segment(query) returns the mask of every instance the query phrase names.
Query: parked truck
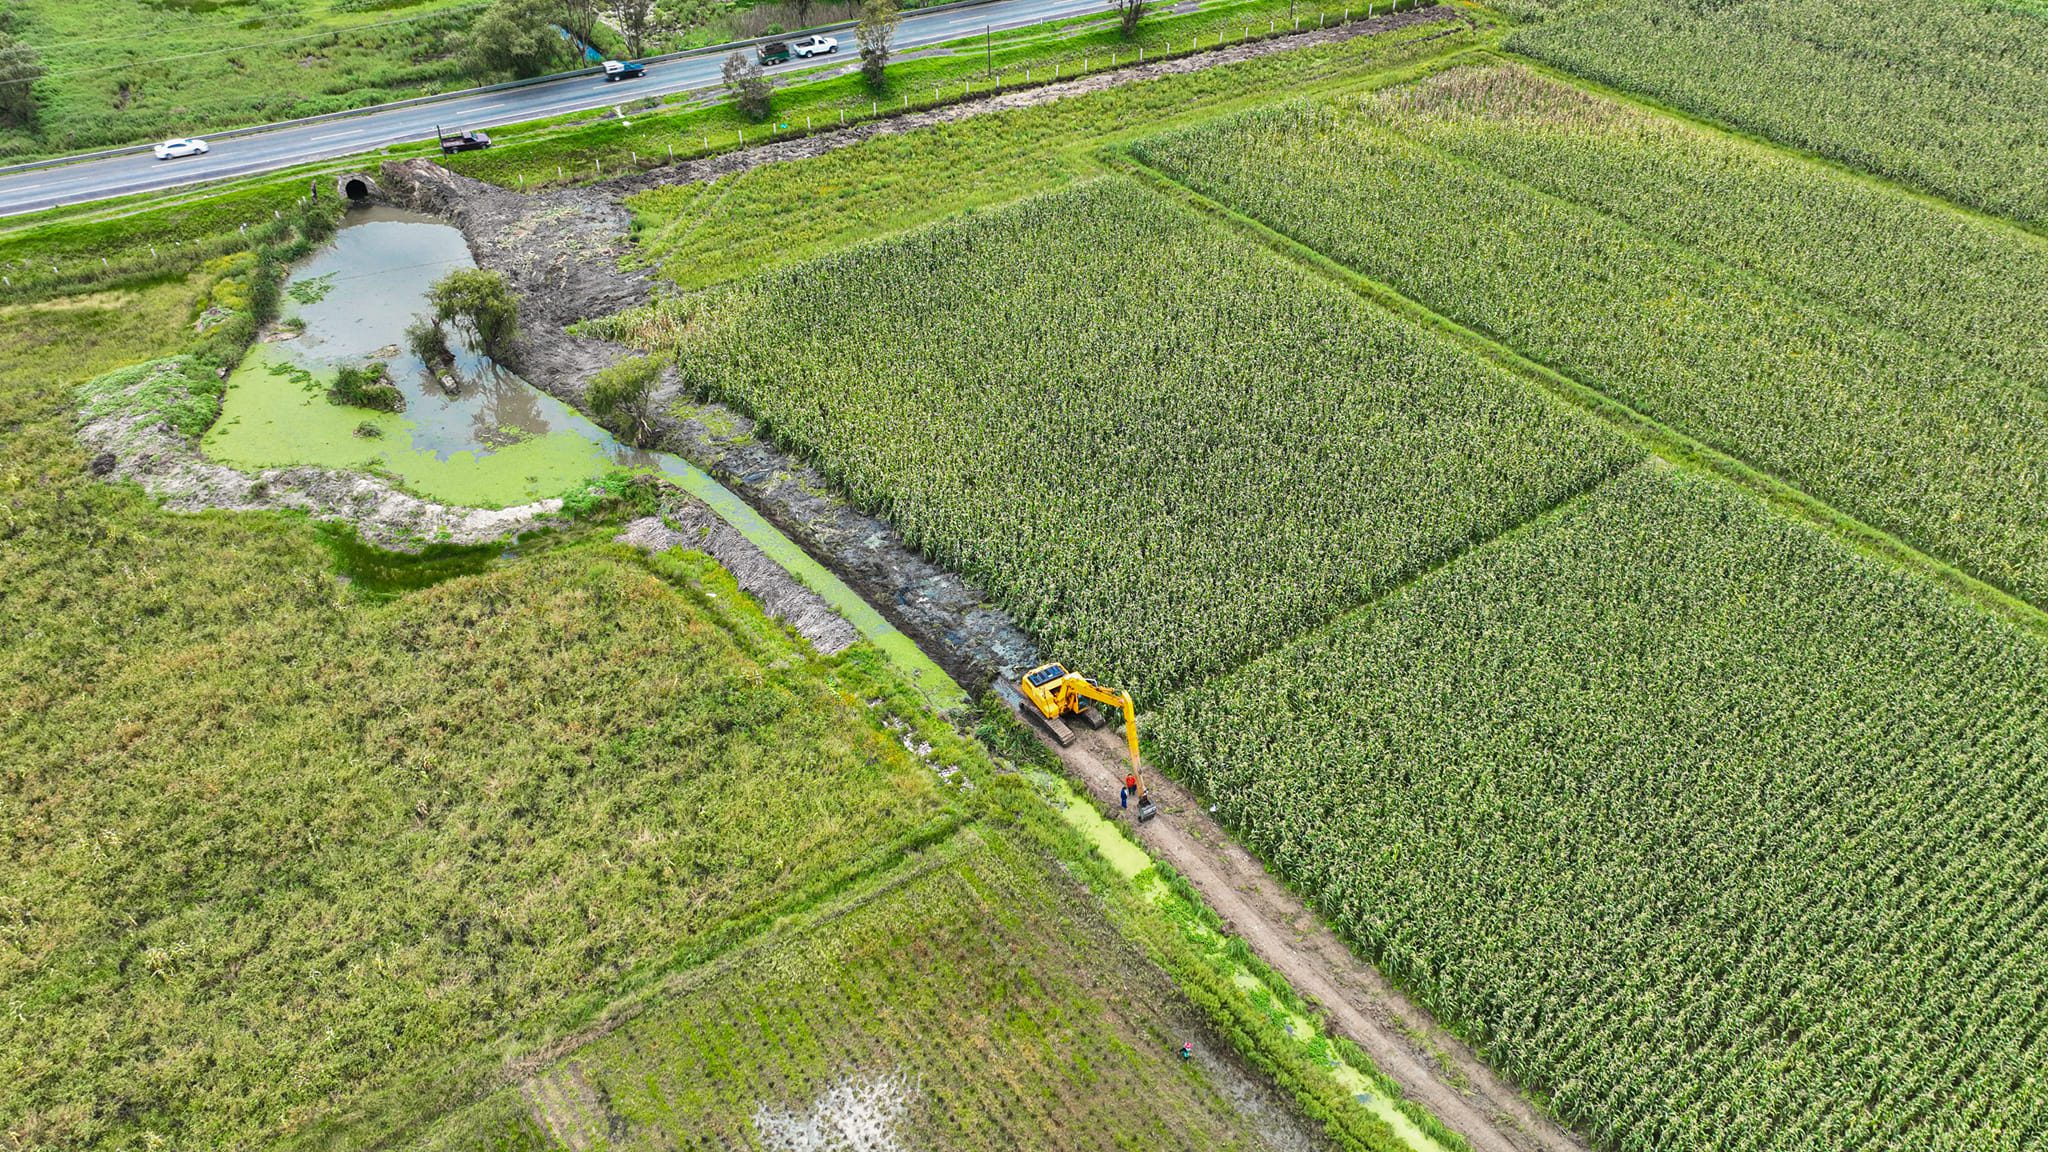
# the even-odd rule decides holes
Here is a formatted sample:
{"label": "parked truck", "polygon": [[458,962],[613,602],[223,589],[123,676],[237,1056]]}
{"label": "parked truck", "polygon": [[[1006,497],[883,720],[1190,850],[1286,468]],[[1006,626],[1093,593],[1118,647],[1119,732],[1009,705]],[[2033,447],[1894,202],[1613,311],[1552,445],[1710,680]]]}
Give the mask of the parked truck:
{"label": "parked truck", "polygon": [[473,150],[481,150],[491,146],[491,139],[485,132],[474,130],[458,130],[452,133],[442,130],[437,124],[437,139],[444,155]]}

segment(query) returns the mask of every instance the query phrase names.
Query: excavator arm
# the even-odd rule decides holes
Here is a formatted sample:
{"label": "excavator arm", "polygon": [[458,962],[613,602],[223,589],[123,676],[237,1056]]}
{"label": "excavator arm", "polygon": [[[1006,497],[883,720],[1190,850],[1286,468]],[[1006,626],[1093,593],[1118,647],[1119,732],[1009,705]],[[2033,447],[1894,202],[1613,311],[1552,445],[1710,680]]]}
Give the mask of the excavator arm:
{"label": "excavator arm", "polygon": [[1075,694],[1119,709],[1122,713],[1129,752],[1132,775],[1140,777],[1139,794],[1144,795],[1143,777],[1139,770],[1140,762],[1137,726],[1135,716],[1135,706],[1127,695],[1119,691],[1101,686],[1078,677],[1080,681],[1075,687]]}

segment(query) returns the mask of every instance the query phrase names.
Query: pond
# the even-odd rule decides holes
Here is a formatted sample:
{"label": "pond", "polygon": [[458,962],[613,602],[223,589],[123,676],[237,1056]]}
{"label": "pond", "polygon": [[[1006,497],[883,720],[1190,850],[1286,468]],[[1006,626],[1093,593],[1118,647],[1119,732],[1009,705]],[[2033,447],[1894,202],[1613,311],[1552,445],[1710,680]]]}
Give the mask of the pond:
{"label": "pond", "polygon": [[[570,406],[546,394],[450,335],[457,362],[446,384],[402,344],[405,326],[426,311],[429,286],[452,269],[475,267],[461,232],[435,217],[383,207],[352,210],[332,243],[294,270],[286,284],[285,314],[299,334],[258,344],[229,378],[220,417],[201,443],[206,456],[244,470],[308,465],[377,473],[416,495],[451,504],[496,508],[558,495],[619,468],[658,472],[701,500],[808,588],[819,594],[933,699],[954,704],[965,698],[944,672],[860,596],[746,503],[696,466],[673,454],[632,449]],[[384,413],[334,404],[326,392],[339,366],[382,360],[405,398],[403,412]]]}
{"label": "pond", "polygon": [[[295,270],[286,284],[286,321],[304,325],[299,335],[257,345],[230,379],[221,416],[204,441],[203,451],[220,462],[247,469],[307,464],[378,472],[423,497],[469,506],[503,507],[561,494],[575,485],[620,467],[657,468],[654,456],[628,448],[581,414],[451,337],[457,364],[444,383],[402,343],[405,326],[426,311],[430,284],[451,270],[475,266],[460,231],[432,217],[377,206],[353,211],[331,244]],[[333,404],[325,393],[337,368],[382,360],[406,401],[402,413],[383,413]]]}

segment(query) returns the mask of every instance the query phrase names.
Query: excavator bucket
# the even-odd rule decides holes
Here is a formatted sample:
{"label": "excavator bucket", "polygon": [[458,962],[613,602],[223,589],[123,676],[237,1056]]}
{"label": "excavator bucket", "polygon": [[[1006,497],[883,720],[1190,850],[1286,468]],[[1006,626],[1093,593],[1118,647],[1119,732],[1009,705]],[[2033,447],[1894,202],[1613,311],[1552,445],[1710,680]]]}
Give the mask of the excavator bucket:
{"label": "excavator bucket", "polygon": [[1137,808],[1137,818],[1140,823],[1148,821],[1158,814],[1157,804],[1148,794],[1140,798]]}

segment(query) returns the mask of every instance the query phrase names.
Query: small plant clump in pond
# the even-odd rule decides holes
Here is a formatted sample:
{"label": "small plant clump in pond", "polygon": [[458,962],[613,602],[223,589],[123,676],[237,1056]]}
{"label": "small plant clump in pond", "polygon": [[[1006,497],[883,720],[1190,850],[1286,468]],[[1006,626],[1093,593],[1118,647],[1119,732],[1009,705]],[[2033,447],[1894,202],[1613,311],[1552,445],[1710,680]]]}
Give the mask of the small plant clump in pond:
{"label": "small plant clump in pond", "polygon": [[360,438],[370,439],[381,437],[384,433],[380,426],[371,421],[366,420],[359,423],[355,428],[353,434]]}
{"label": "small plant clump in pond", "polygon": [[445,332],[438,321],[432,315],[422,315],[414,319],[405,329],[404,336],[408,349],[431,369],[439,373],[452,366],[454,361],[453,353],[447,342]]}
{"label": "small plant clump in pond", "polygon": [[365,366],[345,365],[338,370],[329,391],[330,399],[339,404],[395,413],[404,407],[404,396],[389,379],[386,365],[381,362],[373,362]]}

